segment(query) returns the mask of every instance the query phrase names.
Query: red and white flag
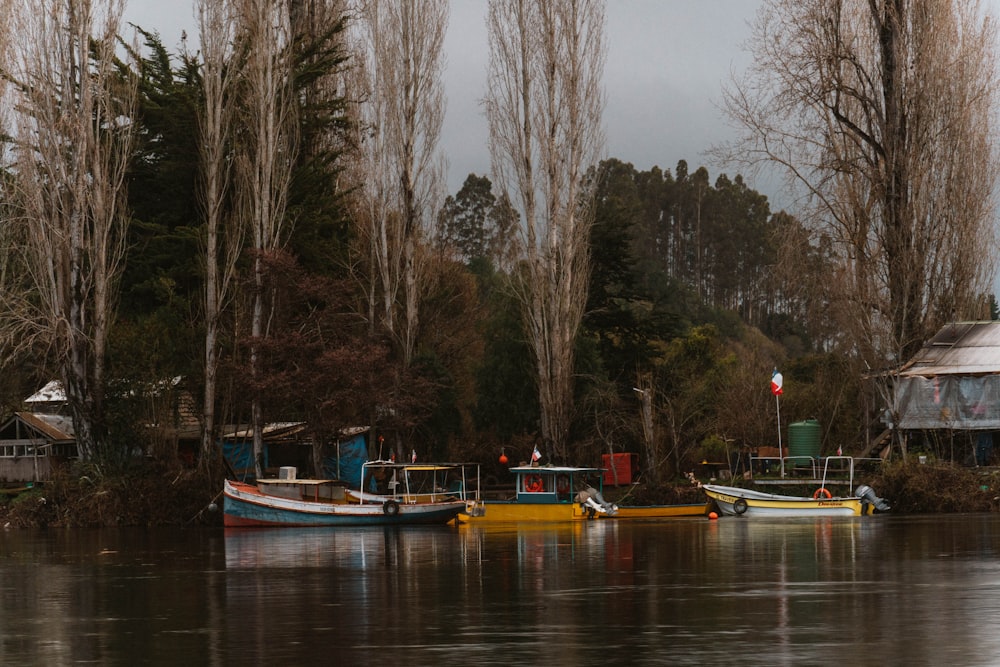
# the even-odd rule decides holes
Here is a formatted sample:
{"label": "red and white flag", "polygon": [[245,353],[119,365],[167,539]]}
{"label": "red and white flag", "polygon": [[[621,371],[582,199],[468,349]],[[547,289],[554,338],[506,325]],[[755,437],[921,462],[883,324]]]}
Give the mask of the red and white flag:
{"label": "red and white flag", "polygon": [[536,445],[531,456],[531,458],[532,462],[536,462],[540,460],[541,456],[541,454],[538,449]]}
{"label": "red and white flag", "polygon": [[783,392],[783,379],[782,374],[775,369],[773,372],[771,382],[771,390],[774,395],[781,395]]}

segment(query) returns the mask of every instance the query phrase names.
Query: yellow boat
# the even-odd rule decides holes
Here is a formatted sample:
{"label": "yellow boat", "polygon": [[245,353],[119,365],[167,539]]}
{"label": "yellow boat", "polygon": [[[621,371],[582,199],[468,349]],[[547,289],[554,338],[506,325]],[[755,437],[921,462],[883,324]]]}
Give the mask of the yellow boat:
{"label": "yellow boat", "polygon": [[515,494],[512,500],[482,500],[470,501],[465,512],[458,515],[458,522],[464,524],[538,522],[568,522],[595,519],[657,519],[702,516],[706,514],[707,503],[646,506],[618,506],[605,500],[601,491],[602,468],[558,466],[520,466],[509,469],[515,475]]}

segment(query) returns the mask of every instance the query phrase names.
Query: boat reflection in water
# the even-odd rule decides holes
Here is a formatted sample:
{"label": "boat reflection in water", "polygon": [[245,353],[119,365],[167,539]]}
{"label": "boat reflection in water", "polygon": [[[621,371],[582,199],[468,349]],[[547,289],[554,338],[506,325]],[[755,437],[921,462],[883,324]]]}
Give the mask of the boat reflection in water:
{"label": "boat reflection in water", "polygon": [[0,541],[0,578],[5,592],[0,614],[2,664],[48,665],[79,664],[369,664],[376,661],[415,665],[699,665],[737,662],[741,665],[808,665],[843,664],[1000,665],[1000,640],[990,620],[1000,614],[1000,514],[984,515],[756,520],[736,519],[653,522],[586,521],[555,526],[461,526],[221,530],[157,529],[6,531]]}
{"label": "boat reflection in water", "polygon": [[735,518],[727,518],[713,523],[713,529],[708,534],[706,546],[710,548],[712,557],[721,565],[728,563],[740,568],[750,565],[772,566],[779,563],[812,569],[818,563],[836,563],[840,566],[856,562],[863,552],[863,545],[881,530],[883,525],[877,520],[852,517],[819,517],[793,519],[781,518],[746,521]]}
{"label": "boat reflection in water", "polygon": [[[721,521],[710,531],[706,544],[715,578],[713,584],[720,593],[717,603],[706,609],[705,620],[718,629],[725,628],[730,644],[750,646],[758,641],[751,636],[765,632],[773,643],[771,649],[772,664],[813,664],[813,658],[801,658],[811,655],[818,659],[818,649],[829,644],[831,628],[854,633],[863,628],[878,628],[882,622],[880,606],[864,599],[865,595],[876,592],[878,577],[872,575],[882,567],[884,559],[877,545],[885,525],[882,521],[862,518],[821,517],[812,519],[766,519],[747,521],[732,518]],[[761,628],[761,618],[769,619],[769,625]]]}
{"label": "boat reflection in water", "polygon": [[230,570],[255,569],[334,568],[352,570],[363,570],[407,564],[413,565],[425,561],[431,564],[435,563],[435,555],[442,550],[453,550],[456,542],[456,528],[444,526],[418,526],[405,528],[370,526],[345,528],[283,528],[251,530],[229,528],[225,530],[226,567]]}
{"label": "boat reflection in water", "polygon": [[258,664],[269,662],[296,664],[327,656],[342,664],[367,664],[375,652],[409,664],[560,665],[655,664],[702,665],[737,660],[742,665],[828,664],[831,655],[848,664],[1000,664],[1000,643],[987,620],[1000,612],[1000,518],[994,516],[913,519],[888,514],[876,517],[646,522],[589,521],[550,525],[236,531],[226,534],[223,614],[227,655]]}

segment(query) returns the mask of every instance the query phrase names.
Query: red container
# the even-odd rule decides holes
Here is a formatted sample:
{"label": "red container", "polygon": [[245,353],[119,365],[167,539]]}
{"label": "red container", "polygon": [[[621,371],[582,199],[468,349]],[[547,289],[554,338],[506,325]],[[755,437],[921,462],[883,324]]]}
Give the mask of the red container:
{"label": "red container", "polygon": [[638,469],[638,454],[632,453],[617,453],[615,454],[606,454],[602,455],[602,467],[605,469],[603,475],[603,484],[606,486],[625,485],[631,484]]}

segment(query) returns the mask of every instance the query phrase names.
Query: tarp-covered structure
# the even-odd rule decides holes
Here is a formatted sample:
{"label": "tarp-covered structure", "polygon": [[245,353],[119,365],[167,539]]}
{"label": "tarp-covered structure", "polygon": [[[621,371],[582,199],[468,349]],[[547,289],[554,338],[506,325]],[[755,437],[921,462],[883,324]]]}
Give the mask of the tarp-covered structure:
{"label": "tarp-covered structure", "polygon": [[984,322],[957,322],[946,325],[901,369],[895,389],[895,410],[899,428],[911,430],[945,429],[979,431],[1000,431],[1000,321]]}
{"label": "tarp-covered structure", "polygon": [[[300,473],[309,471],[312,467],[312,436],[305,422],[285,422],[265,425],[262,430],[264,448],[261,464],[265,471],[280,466],[294,466]],[[360,488],[362,480],[362,465],[369,459],[366,436],[369,431],[368,427],[346,428],[334,442],[323,445],[322,449],[320,477],[343,480],[352,488]],[[225,458],[237,479],[247,481],[256,478],[252,444],[253,434],[252,429],[246,428],[223,435],[219,441]]]}

